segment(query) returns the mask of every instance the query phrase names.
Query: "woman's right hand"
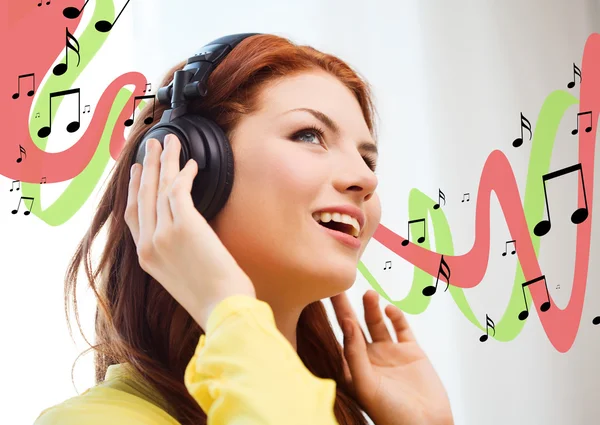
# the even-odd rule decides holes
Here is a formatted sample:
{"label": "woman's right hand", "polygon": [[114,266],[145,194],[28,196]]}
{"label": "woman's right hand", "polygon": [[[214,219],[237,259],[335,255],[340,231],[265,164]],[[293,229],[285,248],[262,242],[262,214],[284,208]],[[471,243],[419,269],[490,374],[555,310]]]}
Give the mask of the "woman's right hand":
{"label": "woman's right hand", "polygon": [[194,206],[191,194],[192,184],[198,170],[197,163],[191,159],[180,171],[179,164],[181,145],[175,134],[165,137],[164,151],[158,139],[149,139],[143,165],[134,163],[130,180],[127,205],[124,217],[135,242],[141,268],[154,278],[178,301],[204,330],[211,311],[220,301],[232,295],[241,294],[255,297],[255,288],[247,274],[243,271],[205,219]]}

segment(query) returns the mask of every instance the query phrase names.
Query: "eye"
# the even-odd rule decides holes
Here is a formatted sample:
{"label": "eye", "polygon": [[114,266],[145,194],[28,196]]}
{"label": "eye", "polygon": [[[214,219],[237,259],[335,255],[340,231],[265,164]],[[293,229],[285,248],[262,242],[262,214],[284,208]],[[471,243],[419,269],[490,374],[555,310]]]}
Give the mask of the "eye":
{"label": "eye", "polygon": [[[310,126],[302,129],[295,133],[291,136],[292,140],[298,140],[300,136],[303,136],[308,134],[312,134],[318,136],[318,142],[321,143],[324,137],[324,130],[315,125]],[[362,157],[365,161],[371,170],[375,173],[376,167],[376,160],[368,155],[363,155]],[[306,143],[310,143],[315,140],[313,138],[312,140]]]}

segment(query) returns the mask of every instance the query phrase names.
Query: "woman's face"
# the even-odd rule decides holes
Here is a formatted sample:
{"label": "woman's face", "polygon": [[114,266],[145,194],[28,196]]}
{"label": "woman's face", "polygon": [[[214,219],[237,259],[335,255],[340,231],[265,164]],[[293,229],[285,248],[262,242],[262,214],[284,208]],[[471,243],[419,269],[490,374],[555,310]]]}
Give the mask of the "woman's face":
{"label": "woman's face", "polygon": [[[351,287],[356,277],[357,263],[380,221],[381,209],[379,198],[374,192],[379,181],[362,156],[367,156],[377,162],[377,154],[358,147],[363,142],[374,142],[355,97],[340,81],[323,72],[310,72],[280,80],[262,91],[261,111],[244,117],[236,128],[231,141],[235,163],[235,176],[231,195],[223,210],[209,223],[256,287],[257,297],[264,300],[287,298],[305,303],[332,296]],[[313,217],[313,213],[326,207],[352,205],[363,212],[365,220],[358,249],[350,248],[329,234]],[[298,108],[309,108],[330,118],[339,130],[338,135],[309,112],[292,110]],[[323,137],[308,127],[316,126],[324,131]]]}

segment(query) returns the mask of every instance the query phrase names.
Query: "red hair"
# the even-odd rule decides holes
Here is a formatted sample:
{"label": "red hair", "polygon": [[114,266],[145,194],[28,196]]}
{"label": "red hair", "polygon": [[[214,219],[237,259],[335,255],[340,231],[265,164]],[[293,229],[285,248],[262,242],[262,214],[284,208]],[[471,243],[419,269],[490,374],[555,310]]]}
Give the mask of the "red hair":
{"label": "red hair", "polygon": [[[157,104],[152,125],[143,124],[145,119],[152,116],[152,105],[147,104],[132,126],[126,143],[111,173],[110,179],[88,231],[79,244],[68,268],[65,281],[65,310],[70,333],[72,332],[68,314],[69,300],[73,304],[79,329],[82,334],[78,313],[75,287],[79,268],[83,261],[88,279],[97,299],[95,324],[96,344],[79,355],[94,349],[95,377],[96,384],[103,382],[108,366],[119,363],[128,363],[134,373],[159,392],[168,404],[162,407],[183,425],[206,425],[206,415],[184,386],[184,372],[204,331],[166,290],[140,267],[134,241],[124,219],[129,178],[129,168],[135,153],[135,141],[159,120],[167,106]],[[266,34],[252,36],[242,41],[216,68],[207,81],[208,95],[194,102],[189,110],[214,120],[231,137],[238,121],[245,114],[251,114],[259,108],[259,94],[266,84],[297,73],[321,70],[334,76],[354,93],[369,130],[374,133],[373,116],[375,112],[369,87],[350,66],[334,56],[320,52],[311,47],[298,45],[282,37]],[[304,364],[315,376],[336,380],[337,390],[334,412],[340,425],[367,425],[362,410],[343,379],[342,348],[335,336],[323,304],[321,299],[306,306],[300,315],[297,330],[297,351]],[[107,240],[96,269],[91,267],[91,247],[95,238],[107,222]],[[161,83],[161,87],[171,83],[175,71],[186,66],[185,60],[168,71]]]}

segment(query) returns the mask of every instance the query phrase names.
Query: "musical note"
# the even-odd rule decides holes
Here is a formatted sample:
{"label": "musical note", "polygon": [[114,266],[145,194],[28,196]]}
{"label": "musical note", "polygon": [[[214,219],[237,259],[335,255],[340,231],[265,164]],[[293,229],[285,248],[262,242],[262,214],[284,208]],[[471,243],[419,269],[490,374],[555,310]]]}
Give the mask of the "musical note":
{"label": "musical note", "polygon": [[446,205],[446,199],[444,193],[439,188],[438,202],[432,207],[436,210],[439,209],[441,200],[445,201],[444,202],[444,205]]}
{"label": "musical note", "polygon": [[105,20],[101,20],[97,22],[96,22],[95,26],[96,30],[100,32],[105,33],[111,30],[117,21],[128,4],[129,4],[130,0],[127,0],[126,4],[125,4],[121,10],[113,23],[111,23]]}
{"label": "musical note", "polygon": [[39,118],[40,117],[40,113],[38,112],[37,112],[34,118]]}
{"label": "musical note", "polygon": [[[440,273],[445,277],[447,282],[446,292],[448,288],[450,280],[450,276],[451,272],[449,266],[445,261],[443,255],[441,257],[440,264],[435,284],[435,286],[429,286],[424,288],[422,292],[424,296],[431,296],[435,294],[437,290],[437,287],[439,279]],[[446,270],[442,269],[445,265]]]}
{"label": "musical note", "polygon": [[539,237],[543,236],[549,232],[551,228],[551,223],[546,186],[546,181],[568,174],[575,171],[579,171],[580,175],[585,207],[576,209],[572,214],[571,221],[574,224],[579,224],[586,220],[588,216],[588,206],[583,173],[581,163],[580,163],[543,175],[542,177],[546,208],[548,219],[546,220],[541,220],[534,228],[534,234]]}
{"label": "musical note", "polygon": [[466,200],[467,202],[470,201],[470,193],[464,193],[463,196],[462,202],[465,202],[465,195],[467,198]]}
{"label": "musical note", "polygon": [[42,177],[41,182],[40,180],[40,184],[44,184],[47,183],[46,178],[47,177]]}
{"label": "musical note", "polygon": [[514,240],[510,240],[512,241],[507,241],[505,244],[505,252],[502,253],[502,256],[506,256],[507,254],[507,246],[509,243],[513,243],[514,247],[513,252],[512,250],[511,255],[514,255],[516,252],[516,241]]}
{"label": "musical note", "polygon": [[422,222],[423,224],[423,236],[419,237],[417,240],[418,243],[423,243],[425,240],[425,231],[426,227],[425,218],[420,218],[422,219],[410,220],[408,222],[408,235],[407,239],[403,240],[401,244],[402,246],[406,246],[409,244],[410,236],[410,225],[414,223],[418,223]]}
{"label": "musical note", "polygon": [[18,180],[14,180],[12,183],[12,185],[10,191],[12,192],[14,187],[14,183],[18,183],[19,188],[18,186],[16,189],[16,190],[20,190],[20,181]]}
{"label": "musical note", "polygon": [[[77,54],[78,60],[77,66],[79,66],[80,62],[79,44],[76,38],[69,32],[68,27],[66,27],[66,35],[65,50],[66,62],[65,64],[61,63],[57,64],[53,69],[53,75],[59,76],[65,74],[68,69],[68,62],[69,64],[68,55],[68,49],[72,50]],[[73,46],[70,41],[70,38],[76,43],[77,47]]]}
{"label": "musical note", "polygon": [[550,299],[546,280],[545,279],[545,274],[536,278],[526,282],[522,284],[522,288],[525,304],[526,309],[520,312],[518,316],[519,320],[524,320],[528,318],[529,312],[525,292],[525,287],[533,284],[539,281],[543,280],[544,284],[547,294],[548,300],[541,305],[540,310],[544,312],[549,310],[551,305],[550,303]]}
{"label": "musical note", "polygon": [[480,338],[480,342],[484,342],[487,341],[489,333],[488,327],[491,327],[494,332],[494,337],[495,335],[495,324],[490,317],[486,314],[486,334],[481,336]]}
{"label": "musical note", "polygon": [[577,114],[577,128],[573,130],[572,131],[572,135],[576,135],[578,132],[579,120],[579,116],[586,115],[590,114],[589,115],[590,119],[590,124],[589,126],[585,128],[585,132],[589,133],[592,129],[592,115],[591,117],[592,111],[588,111],[586,112],[582,112]]}
{"label": "musical note", "polygon": [[393,268],[392,267],[391,261],[386,261],[385,264],[384,270],[387,270],[388,268],[387,266],[389,262],[389,269]]}
{"label": "musical note", "polygon": [[575,85],[575,75],[579,75],[580,80],[580,84],[582,80],[581,70],[577,67],[575,63],[573,63],[573,81],[568,83],[567,86],[570,89],[574,87]]}
{"label": "musical note", "polygon": [[[145,88],[144,92],[150,92],[152,89],[151,84],[153,83],[146,83],[146,90]],[[150,86],[149,88],[147,87]]]}
{"label": "musical note", "polygon": [[[51,1],[52,0],[48,0],[46,3],[46,5],[50,5]],[[40,2],[39,4],[38,2],[38,7],[41,7],[42,6],[42,2]]]}
{"label": "musical note", "polygon": [[560,284],[558,284],[556,288],[556,289],[560,289]]}
{"label": "musical note", "polygon": [[124,123],[125,126],[128,127],[132,125],[134,121],[135,117],[136,104],[136,100],[147,99],[152,99],[153,103],[152,116],[146,117],[144,120],[144,124],[149,125],[147,124],[151,124],[154,119],[155,107],[155,99],[156,101],[155,95],[145,95],[143,96],[135,96],[134,98],[133,111],[133,119],[127,119]]}
{"label": "musical note", "polygon": [[30,206],[29,209],[24,211],[24,215],[29,215],[31,211],[30,211],[33,205],[34,198],[32,197],[21,197],[19,201],[19,203],[17,209],[12,210],[12,214],[16,214],[18,211],[20,207],[21,200],[30,200],[32,201]]}
{"label": "musical note", "polygon": [[31,97],[32,96],[34,95],[35,91],[35,73],[30,73],[28,74],[23,74],[18,76],[18,91],[12,95],[13,100],[14,99],[18,99],[20,95],[20,86],[21,78],[23,78],[32,77],[33,81],[32,85],[32,89],[27,92],[27,96]]}
{"label": "musical note", "polygon": [[64,9],[63,10],[63,16],[67,18],[68,19],[75,19],[80,16],[81,13],[87,4],[88,4],[89,0],[86,0],[85,4],[83,6],[80,10],[75,7],[68,7]]}
{"label": "musical note", "polygon": [[51,129],[52,123],[50,122],[50,118],[52,115],[52,99],[56,97],[68,95],[73,94],[77,94],[78,104],[77,108],[78,116],[77,120],[72,122],[67,125],[66,129],[69,133],[73,133],[80,128],[80,88],[70,89],[62,91],[55,92],[51,92],[49,98],[50,107],[49,120],[49,125],[41,128],[38,132],[38,137],[43,138],[47,137],[51,133]]}
{"label": "musical note", "polygon": [[[84,108],[83,113],[87,113],[85,112],[89,113],[90,111],[90,105],[85,105]],[[87,112],[86,110],[87,107]]]}
{"label": "musical note", "polygon": [[27,156],[25,148],[20,145],[19,144],[20,157],[15,161],[18,163],[22,162],[23,156],[23,155]]}
{"label": "musical note", "polygon": [[531,124],[528,119],[524,116],[522,112],[521,113],[521,137],[516,139],[512,142],[513,147],[518,147],[522,145],[523,143],[523,128],[526,128],[529,132],[530,135],[529,138],[530,141],[532,137]]}

